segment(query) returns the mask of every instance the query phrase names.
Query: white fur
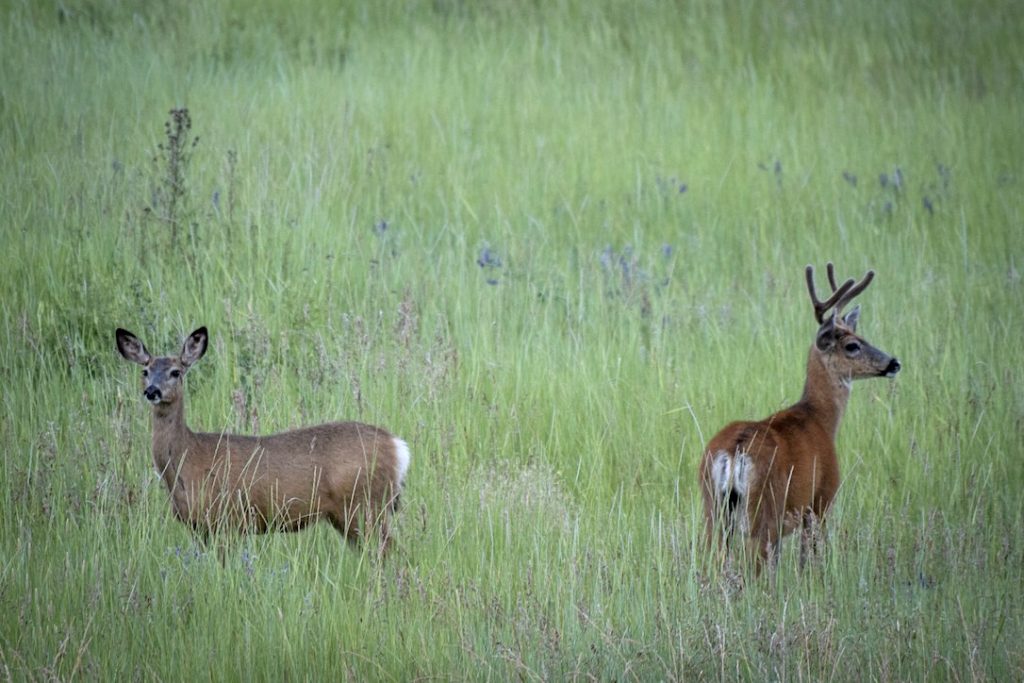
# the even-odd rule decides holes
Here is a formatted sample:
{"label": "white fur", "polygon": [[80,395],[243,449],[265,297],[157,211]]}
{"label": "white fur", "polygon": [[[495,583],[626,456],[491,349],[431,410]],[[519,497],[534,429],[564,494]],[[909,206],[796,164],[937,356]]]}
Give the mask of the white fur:
{"label": "white fur", "polygon": [[725,451],[719,451],[715,454],[712,464],[712,480],[717,491],[724,495],[728,495],[730,491],[735,490],[740,497],[745,497],[749,490],[753,464],[749,456],[744,452],[738,452],[734,457]]}
{"label": "white fur", "polygon": [[410,452],[407,443],[403,440],[393,436],[395,451],[397,474],[397,479],[396,484],[400,487],[403,482],[411,460]]}
{"label": "white fur", "polygon": [[747,453],[739,451],[733,455],[726,451],[722,450],[715,453],[711,465],[711,475],[714,488],[724,499],[735,491],[740,503],[736,509],[729,508],[727,529],[738,528],[739,533],[746,535],[749,531],[750,523],[746,500],[748,496],[753,470],[753,462]]}
{"label": "white fur", "polygon": [[733,485],[739,495],[745,498],[749,492],[750,480],[753,468],[753,464],[749,456],[743,452],[737,453],[733,463]]}
{"label": "white fur", "polygon": [[712,480],[717,491],[723,495],[727,495],[731,488],[731,460],[725,451],[718,451],[715,456],[712,462]]}
{"label": "white fur", "polygon": [[746,452],[738,452],[735,458],[733,468],[734,487],[743,502],[737,511],[739,532],[744,535],[749,533],[750,526],[749,511],[746,503],[749,494],[750,482],[753,472],[753,463]]}

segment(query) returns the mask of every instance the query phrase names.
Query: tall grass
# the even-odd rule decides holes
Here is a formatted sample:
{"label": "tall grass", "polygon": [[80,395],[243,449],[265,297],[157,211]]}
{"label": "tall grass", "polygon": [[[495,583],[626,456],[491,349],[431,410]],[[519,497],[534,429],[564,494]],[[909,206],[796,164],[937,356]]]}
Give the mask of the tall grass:
{"label": "tall grass", "polygon": [[[1020,679],[1024,674],[1022,583],[1024,364],[1021,277],[1024,34],[1015,3],[709,3],[455,2],[38,3],[15,0],[2,8],[0,103],[0,439],[0,672],[5,679],[589,679]],[[114,353],[113,328],[125,325],[165,352],[201,323],[211,327],[212,349],[190,374],[188,414],[193,428],[267,432],[341,417],[382,424],[408,440],[414,453],[394,555],[383,565],[344,547],[332,530],[231,540],[224,567],[175,522],[149,459],[149,422],[133,370]],[[830,524],[830,551],[812,571],[797,572],[789,546],[773,579],[751,584],[704,568],[696,468],[703,442],[730,419],[761,417],[797,398],[813,328],[801,268],[831,259],[843,273],[879,272],[862,301],[864,335],[905,363],[897,380],[858,383],[838,438],[844,480]],[[189,111],[192,128],[177,128],[171,109]]]}

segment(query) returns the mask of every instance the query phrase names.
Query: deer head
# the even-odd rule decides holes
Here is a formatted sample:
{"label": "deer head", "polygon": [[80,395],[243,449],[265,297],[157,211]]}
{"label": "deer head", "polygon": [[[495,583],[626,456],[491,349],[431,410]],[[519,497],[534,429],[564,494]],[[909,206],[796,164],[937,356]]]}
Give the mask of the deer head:
{"label": "deer head", "polygon": [[183,396],[183,377],[190,367],[204,355],[208,342],[208,335],[206,327],[201,327],[189,335],[184,342],[181,352],[178,356],[153,357],[146,349],[143,343],[132,333],[120,328],[116,329],[116,338],[117,348],[123,357],[142,366],[143,392],[146,399],[155,406],[173,404]]}
{"label": "deer head", "polygon": [[806,266],[806,277],[809,294],[819,326],[814,347],[831,374],[846,382],[856,379],[881,376],[891,377],[898,373],[901,366],[897,359],[872,345],[856,333],[861,308],[857,306],[843,316],[842,311],[849,302],[865,290],[874,278],[874,271],[869,270],[858,283],[850,278],[837,288],[833,264],[829,262],[827,266],[827,277],[833,294],[825,301],[818,300],[815,290],[813,265]]}

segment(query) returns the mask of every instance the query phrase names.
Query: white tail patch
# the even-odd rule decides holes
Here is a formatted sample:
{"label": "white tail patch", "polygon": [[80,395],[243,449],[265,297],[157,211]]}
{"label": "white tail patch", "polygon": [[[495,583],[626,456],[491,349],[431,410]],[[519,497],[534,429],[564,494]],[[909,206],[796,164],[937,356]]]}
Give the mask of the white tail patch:
{"label": "white tail patch", "polygon": [[733,455],[725,451],[718,451],[714,456],[711,467],[712,479],[715,488],[721,495],[728,496],[732,491],[741,498],[746,496],[749,490],[750,482],[753,466],[751,459],[746,453],[741,451]]}
{"label": "white tail patch", "polygon": [[402,485],[411,460],[410,452],[407,443],[403,440],[397,437],[393,437],[395,452],[397,476],[396,481],[396,486],[401,487]]}
{"label": "white tail patch", "polygon": [[733,463],[733,480],[734,488],[741,497],[746,497],[749,491],[751,477],[753,469],[753,463],[747,453],[743,452],[736,453]]}
{"label": "white tail patch", "polygon": [[731,488],[731,477],[732,463],[728,454],[724,451],[718,451],[713,459],[711,469],[714,488],[720,495],[727,495]]}
{"label": "white tail patch", "polygon": [[749,517],[746,503],[750,487],[753,470],[752,460],[746,452],[739,451],[734,454],[721,450],[715,454],[711,464],[711,475],[714,488],[720,497],[720,514],[724,515],[726,539],[735,527],[742,534],[749,533]]}

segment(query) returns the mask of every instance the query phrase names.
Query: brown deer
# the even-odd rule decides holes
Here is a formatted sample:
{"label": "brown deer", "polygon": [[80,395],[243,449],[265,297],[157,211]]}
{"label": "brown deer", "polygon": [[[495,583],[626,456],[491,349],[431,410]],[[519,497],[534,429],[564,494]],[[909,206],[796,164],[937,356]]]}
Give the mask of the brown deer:
{"label": "brown deer", "polygon": [[819,328],[810,350],[803,394],[798,402],[760,421],[742,421],[729,424],[710,440],[704,452],[699,471],[709,549],[717,545],[724,558],[734,531],[744,536],[758,573],[766,560],[776,561],[781,537],[797,529],[802,530],[800,565],[816,550],[819,532],[841,481],[834,441],[855,379],[895,376],[900,371],[900,361],[856,335],[859,305],[842,317],[842,309],[871,283],[875,273],[869,270],[860,282],[849,279],[837,288],[832,263],[827,263],[827,275],[833,293],[824,303],[815,294],[813,266],[806,266],[807,285]]}
{"label": "brown deer", "polygon": [[350,542],[357,543],[373,529],[379,530],[380,552],[386,551],[389,539],[388,519],[396,506],[411,456],[405,442],[380,428],[355,422],[327,423],[266,436],[245,436],[222,433],[197,433],[190,430],[185,421],[184,376],[205,353],[208,343],[207,328],[201,327],[188,335],[178,356],[153,357],[137,337],[124,329],[116,329],[116,346],[123,357],[142,366],[143,395],[152,406],[153,457],[156,470],[168,489],[174,517],[191,527],[205,543],[211,532],[233,528],[243,533],[299,530],[325,517]]}

